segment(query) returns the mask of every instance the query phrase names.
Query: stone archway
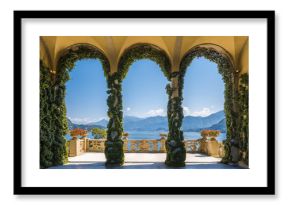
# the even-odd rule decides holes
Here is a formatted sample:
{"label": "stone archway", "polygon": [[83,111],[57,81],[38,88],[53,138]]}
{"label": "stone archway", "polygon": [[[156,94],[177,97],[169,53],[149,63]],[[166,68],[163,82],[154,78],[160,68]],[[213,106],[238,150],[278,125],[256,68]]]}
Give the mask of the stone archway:
{"label": "stone archway", "polygon": [[62,51],[58,60],[56,72],[54,76],[53,82],[51,88],[52,98],[51,111],[53,120],[52,121],[52,130],[54,137],[53,143],[52,147],[54,156],[54,161],[53,165],[57,165],[62,164],[67,161],[66,141],[65,141],[64,137],[68,128],[66,115],[65,94],[66,89],[65,84],[69,79],[69,72],[74,68],[76,61],[83,59],[96,59],[100,60],[103,68],[105,77],[108,78],[110,70],[110,65],[109,61],[105,55],[101,50],[94,46],[89,44],[76,44],[67,48]]}
{"label": "stone archway", "polygon": [[122,82],[126,75],[128,71],[130,66],[137,60],[144,59],[149,59],[157,63],[160,67],[165,76],[169,79],[171,68],[171,62],[168,56],[165,51],[154,45],[150,44],[136,44],[131,46],[124,51],[119,60],[118,67],[118,71],[109,76],[108,81],[108,104],[109,108],[108,113],[109,118],[107,140],[105,144],[105,153],[107,160],[106,165],[111,166],[117,165],[118,166],[124,164],[124,157],[123,142],[121,138],[123,131],[123,115],[122,108],[123,110],[122,99]]}
{"label": "stone archway", "polygon": [[[199,41],[197,37],[185,37],[187,41],[178,40],[172,40],[172,37],[158,37],[159,41],[154,37],[147,37],[145,44],[143,37],[115,37],[116,41],[105,39],[99,36],[91,37],[68,37],[68,42],[64,37],[61,41],[56,41],[56,37],[41,37],[41,59],[44,63],[40,67],[47,67],[47,71],[43,69],[43,76],[48,76],[49,82],[44,82],[43,92],[49,93],[43,95],[43,99],[48,96],[50,103],[43,103],[44,120],[47,125],[41,127],[41,131],[46,129],[45,133],[52,133],[56,156],[52,164],[47,159],[47,164],[44,167],[62,164],[66,159],[65,147],[62,139],[63,134],[66,129],[66,110],[64,102],[65,88],[65,83],[68,79],[69,75],[69,70],[73,68],[76,61],[83,58],[96,58],[101,61],[107,81],[108,89],[108,97],[107,101],[109,109],[108,112],[109,121],[108,126],[108,139],[106,143],[106,151],[107,165],[121,165],[124,161],[123,144],[119,137],[122,133],[123,129],[122,124],[123,119],[122,106],[122,82],[131,64],[136,60],[144,58],[150,59],[158,64],[166,77],[170,80],[171,84],[167,85],[168,101],[168,107],[167,111],[169,127],[169,136],[166,143],[167,155],[166,164],[170,166],[184,166],[186,153],[184,148],[183,135],[181,128],[183,116],[182,107],[182,97],[183,79],[186,68],[193,59],[198,56],[204,56],[216,62],[219,66],[219,70],[224,73],[221,75],[229,82],[227,91],[228,103],[224,106],[229,108],[227,114],[227,126],[229,130],[228,135],[226,148],[228,153],[224,159],[224,162],[231,162],[237,159],[235,152],[238,143],[242,141],[243,157],[245,161],[248,157],[247,133],[248,121],[240,118],[248,113],[248,104],[247,98],[248,86],[247,77],[248,67],[247,59],[244,63],[239,63],[239,58],[232,61],[231,56],[239,56],[242,49],[243,39],[232,41],[232,37],[220,37],[216,40],[217,37],[206,37]],[[236,125],[238,129],[245,129],[243,136],[244,140],[238,138],[240,133],[235,129]],[[230,50],[231,45],[231,41],[236,49],[231,51],[229,55],[221,46]],[[220,45],[208,44],[204,44],[195,46],[198,42],[214,42]],[[51,152],[44,151],[44,155],[45,159],[51,158]],[[244,98],[241,98],[236,92],[237,90],[242,91]],[[51,142],[46,142],[45,146],[51,149]],[[235,70],[235,65],[241,68],[241,73]],[[79,43],[68,47],[67,46],[70,42]],[[130,42],[140,42],[140,43],[130,46]],[[237,88],[243,84],[242,90]],[[188,52],[188,47],[192,47],[189,51]],[[247,52],[243,55],[247,57]],[[226,41],[220,41],[221,38]],[[53,45],[48,47],[44,45]],[[180,55],[183,56],[180,61]],[[63,47],[67,47],[60,51]],[[110,52],[114,52],[111,56]],[[128,45],[127,49],[123,50]],[[242,77],[242,70],[244,73]],[[235,101],[242,101],[238,103]],[[128,38],[134,38],[134,40]]]}
{"label": "stone archway", "polygon": [[179,72],[176,72],[174,76],[172,81],[175,82],[175,89],[178,90],[173,102],[175,102],[175,106],[176,106],[174,114],[179,116],[178,126],[173,130],[177,133],[180,129],[183,116],[182,111],[183,90],[184,77],[186,70],[194,58],[199,57],[204,57],[209,60],[215,62],[218,66],[218,70],[222,77],[225,84],[225,98],[224,109],[226,117],[227,135],[225,142],[225,155],[222,160],[223,163],[236,162],[239,160],[239,152],[238,147],[239,143],[238,132],[238,118],[237,114],[239,108],[237,102],[238,96],[237,91],[238,79],[238,73],[235,68],[231,57],[224,49],[216,45],[210,45],[207,44],[203,45],[196,46],[189,50],[183,57],[180,64]]}

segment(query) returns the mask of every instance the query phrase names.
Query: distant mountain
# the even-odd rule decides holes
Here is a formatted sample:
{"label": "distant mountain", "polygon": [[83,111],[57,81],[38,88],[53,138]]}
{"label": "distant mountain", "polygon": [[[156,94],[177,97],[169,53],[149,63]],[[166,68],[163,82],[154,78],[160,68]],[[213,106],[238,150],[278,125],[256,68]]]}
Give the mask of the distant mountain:
{"label": "distant mountain", "polygon": [[216,124],[213,125],[209,127],[196,129],[193,131],[198,131],[198,132],[202,130],[203,129],[216,130],[220,130],[222,132],[226,132],[226,120],[225,118],[223,119]]}
{"label": "distant mountain", "polygon": [[108,121],[109,120],[103,119],[97,122],[93,122],[86,124],[89,125],[93,125],[96,126],[94,125],[100,126],[107,127]]}
{"label": "distant mountain", "polygon": [[135,119],[136,120],[128,119],[130,120],[126,119],[128,117],[124,117],[124,130],[131,130],[146,131],[165,130],[169,129],[167,127],[168,122],[167,121],[167,117],[159,116],[155,116],[153,117],[143,118],[139,118],[139,120]]}
{"label": "distant mountain", "polygon": [[[132,130],[145,131],[166,130],[168,130],[168,122],[167,117],[159,116],[154,116],[156,117],[151,117],[145,118],[133,121],[130,121],[126,119],[128,117],[124,117],[124,130],[128,130],[128,131]],[[184,131],[195,131],[204,128],[210,127],[218,123],[225,118],[225,115],[223,111],[221,111],[210,115],[206,117],[202,117],[198,116],[196,117],[192,116],[188,116],[184,117],[183,121],[183,125],[182,127]]]}
{"label": "distant mountain", "polygon": [[88,124],[77,124],[73,123],[70,119],[67,118],[68,126],[69,130],[76,129],[74,128],[79,128],[84,129],[90,131],[94,128],[97,128],[106,129],[106,126],[99,125],[90,123]]}
{"label": "distant mountain", "polygon": [[220,130],[222,132],[226,132],[226,120],[224,117],[224,119],[217,123],[218,124],[213,125],[207,129],[217,130]]}
{"label": "distant mountain", "polygon": [[200,129],[201,128],[207,128],[212,126],[216,124],[222,120],[226,118],[225,117],[224,111],[221,111],[217,112],[205,117],[203,117],[197,116],[199,117],[188,116],[184,117],[183,122],[183,127],[182,127],[184,131],[196,131]]}
{"label": "distant mountain", "polygon": [[[225,132],[225,116],[224,111],[220,111],[205,117],[197,116],[188,116],[184,117],[183,121],[183,125],[182,127],[184,131],[199,131],[202,129],[221,129]],[[157,116],[145,118],[141,118],[130,116],[124,116],[124,131],[145,131],[168,130],[168,124],[167,117],[161,116]],[[108,121],[104,119],[97,122],[90,123],[86,125],[78,125],[68,121],[71,126],[75,128],[77,127],[85,129],[85,128],[90,129],[94,127],[106,128]]]}
{"label": "distant mountain", "polygon": [[68,126],[69,130],[70,130],[74,129],[74,125],[75,127],[74,123],[72,123],[70,119],[67,118]]}
{"label": "distant mountain", "polygon": [[142,120],[143,118],[136,117],[132,116],[125,116],[124,119],[124,124],[135,122]]}

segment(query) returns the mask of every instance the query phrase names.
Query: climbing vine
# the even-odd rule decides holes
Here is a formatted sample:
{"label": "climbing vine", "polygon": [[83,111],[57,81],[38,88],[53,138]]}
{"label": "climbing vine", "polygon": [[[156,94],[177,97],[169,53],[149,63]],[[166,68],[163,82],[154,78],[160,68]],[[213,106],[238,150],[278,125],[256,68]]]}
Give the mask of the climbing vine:
{"label": "climbing vine", "polygon": [[236,114],[234,110],[234,105],[237,99],[234,87],[235,87],[234,83],[235,79],[233,66],[231,64],[227,56],[224,55],[212,48],[197,47],[188,52],[188,53],[181,61],[180,69],[179,88],[180,96],[182,96],[182,92],[184,83],[184,76],[188,67],[194,58],[200,57],[204,57],[209,60],[216,63],[218,66],[218,70],[222,77],[225,84],[225,89],[224,93],[225,99],[224,110],[226,118],[227,133],[227,137],[224,142],[225,146],[225,157],[221,160],[225,163],[228,163],[232,161],[231,146],[235,146],[236,142],[234,140],[234,136],[236,136],[237,119]]}
{"label": "climbing vine", "polygon": [[249,153],[248,152],[248,104],[249,99],[248,98],[248,92],[249,88],[248,83],[248,75],[247,73],[240,75],[239,92],[239,107],[240,113],[239,118],[240,116],[239,125],[239,131],[240,141],[239,145],[240,151],[240,158],[244,163],[248,164]]}
{"label": "climbing vine", "polygon": [[108,85],[108,97],[107,101],[108,107],[108,112],[109,122],[107,126],[107,139],[105,143],[105,155],[107,160],[106,164],[107,166],[122,165],[124,162],[123,140],[121,139],[123,131],[122,92],[122,81],[125,77],[130,67],[136,60],[141,59],[150,59],[156,62],[160,67],[166,77],[169,78],[171,65],[168,57],[165,52],[157,47],[147,44],[139,44],[127,49],[121,57],[118,66],[118,71],[108,77],[107,81]]}
{"label": "climbing vine", "polygon": [[[172,84],[168,84],[166,88],[168,96],[168,105],[167,109],[168,123],[169,130],[168,137],[166,143],[167,156],[166,159],[165,163],[170,166],[177,167],[185,166],[186,151],[184,143],[184,139],[183,132],[181,129],[183,116],[182,103],[182,98],[180,95],[174,96],[174,91],[175,93],[177,88],[172,85]],[[173,72],[171,75],[171,80],[174,78],[180,78],[179,72]]]}
{"label": "climbing vine", "polygon": [[120,75],[122,81],[125,77],[128,71],[130,66],[137,60],[142,59],[148,59],[152,60],[157,63],[160,67],[163,73],[167,78],[168,79],[170,79],[170,73],[171,65],[170,60],[165,51],[162,50],[156,46],[155,46],[148,44],[137,44],[127,49],[124,53],[120,59],[118,68],[118,72]]}
{"label": "climbing vine", "polygon": [[117,73],[113,73],[115,74],[110,75],[107,81],[108,85],[108,97],[107,101],[108,107],[108,113],[109,121],[107,127],[107,139],[105,143],[105,155],[107,160],[106,165],[112,166],[113,165],[121,165],[124,163],[124,159],[123,142],[121,138],[123,131],[123,123],[122,100],[122,87],[120,75]]}
{"label": "climbing vine", "polygon": [[57,82],[61,83],[65,83],[69,78],[69,71],[70,71],[75,67],[75,63],[79,60],[86,59],[96,59],[100,60],[101,63],[104,71],[104,76],[108,77],[110,70],[110,65],[108,60],[106,56],[100,50],[93,46],[88,44],[76,44],[78,45],[74,45],[70,48],[65,50],[58,62],[58,68],[57,72],[59,73],[57,76]]}
{"label": "climbing vine", "polygon": [[68,154],[66,148],[66,140],[64,136],[68,132],[68,128],[66,115],[65,98],[65,87],[64,85],[62,86],[56,86],[52,87],[53,91],[52,115],[53,120],[54,132],[53,131],[54,138],[52,146],[53,158],[53,165],[61,165],[67,162],[68,156]]}
{"label": "climbing vine", "polygon": [[64,136],[68,131],[68,127],[66,115],[65,95],[66,89],[65,84],[69,79],[69,73],[74,67],[76,61],[83,59],[99,59],[103,67],[105,76],[107,77],[109,73],[110,67],[109,62],[106,57],[103,53],[93,46],[86,44],[79,44],[73,46],[66,50],[61,56],[58,62],[57,67],[57,73],[54,80],[54,84],[52,88],[53,95],[52,114],[53,121],[54,127],[54,140],[52,145],[53,159],[53,165],[59,165],[67,162],[68,154],[66,148],[66,140]]}
{"label": "climbing vine", "polygon": [[51,149],[52,149],[53,135],[52,125],[51,106],[50,106],[52,102],[52,95],[51,91],[52,81],[51,75],[48,68],[46,67],[42,61],[40,61],[40,168],[46,168],[52,166],[53,153]]}

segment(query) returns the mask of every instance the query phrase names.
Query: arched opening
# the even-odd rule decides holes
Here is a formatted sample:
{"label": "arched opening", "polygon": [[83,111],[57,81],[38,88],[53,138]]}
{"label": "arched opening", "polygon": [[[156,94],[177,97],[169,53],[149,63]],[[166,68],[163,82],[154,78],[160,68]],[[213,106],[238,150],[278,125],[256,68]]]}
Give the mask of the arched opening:
{"label": "arched opening", "polygon": [[119,59],[118,67],[118,71],[110,76],[108,80],[108,94],[109,92],[108,103],[109,107],[108,114],[109,118],[107,140],[105,146],[106,164],[107,166],[122,165],[124,162],[124,152],[126,148],[126,145],[122,139],[123,131],[123,116],[122,89],[122,82],[126,75],[130,67],[135,61],[143,59],[149,59],[153,61],[158,64],[165,76],[169,79],[171,67],[171,63],[165,51],[156,46],[149,44],[136,44],[126,49]]}
{"label": "arched opening", "polygon": [[[184,136],[187,154],[187,161],[190,162],[196,157],[202,156],[202,162],[220,161],[223,156],[224,152],[222,151],[223,147],[223,142],[226,138],[226,123],[224,111],[224,82],[218,70],[218,65],[215,63],[203,57],[198,57],[193,59],[188,67],[187,67],[184,78],[183,101],[183,113],[184,115],[182,127]],[[211,137],[205,134],[211,132]],[[205,155],[211,156],[210,158],[203,155]],[[200,156],[200,153],[204,154]]]}
{"label": "arched opening", "polygon": [[[105,133],[106,133],[108,119],[107,118],[107,111],[108,109],[106,101],[107,97],[107,90],[106,79],[103,74],[102,66],[100,60],[90,59],[82,59],[84,60],[79,60],[75,63],[75,67],[70,72],[70,79],[66,83],[66,93],[65,97],[68,125],[68,132],[66,136],[69,143],[68,148],[69,156],[77,156],[87,152],[94,152],[90,155],[94,160],[105,161],[103,154],[94,154],[98,151],[94,146],[95,139],[104,143],[106,137]],[[79,153],[75,153],[75,147],[74,143],[80,143]],[[71,158],[71,161],[83,161],[78,158]],[[71,141],[74,138],[78,138],[79,142]]]}
{"label": "arched opening", "polygon": [[[124,112],[123,124],[124,132],[128,134],[128,136],[124,138],[124,151],[127,152],[129,156],[136,152],[140,153],[138,159],[139,162],[152,162],[163,163],[165,160],[165,141],[167,137],[168,130],[167,113],[167,105],[168,97],[165,90],[166,86],[169,82],[163,74],[159,66],[154,61],[146,59],[135,61],[130,67],[122,84],[123,88],[123,114]],[[124,161],[130,162],[130,157]],[[152,153],[156,153],[153,156]]]}
{"label": "arched opening", "polygon": [[[76,125],[84,125],[82,126],[75,126],[72,128],[78,127],[82,127],[90,131],[93,125],[96,125],[103,129],[107,128],[105,124],[100,124],[99,121],[104,121],[107,117],[107,106],[106,102],[107,96],[106,89],[107,89],[105,77],[103,75],[102,66],[99,60],[85,59],[87,60],[80,60],[75,63],[75,67],[70,73],[70,79],[66,83],[66,93],[65,100],[66,104],[67,116],[68,120]],[[91,134],[87,137],[92,138],[94,137]]]}
{"label": "arched opening", "polygon": [[66,135],[69,131],[67,116],[67,110],[65,101],[66,93],[66,84],[70,77],[69,72],[73,70],[76,64],[79,60],[88,59],[95,59],[99,60],[102,67],[107,78],[110,68],[109,62],[104,54],[97,48],[91,45],[87,44],[78,44],[70,47],[66,49],[62,52],[58,61],[56,73],[54,77],[54,82],[52,88],[51,87],[52,93],[53,103],[51,108],[52,116],[52,120],[51,131],[54,137],[51,148],[52,152],[54,156],[52,160],[53,161],[52,165],[60,165],[65,163],[68,159],[68,154],[76,155],[83,151],[87,148],[82,146],[86,144],[86,143],[75,140],[74,144],[74,151],[71,150],[70,144],[68,144],[65,138]]}
{"label": "arched opening", "polygon": [[[103,115],[97,117],[77,116],[70,113],[74,108],[66,104],[66,93],[70,92],[68,87],[70,74],[73,78],[73,73],[82,70],[77,68],[79,63],[83,63],[85,59],[90,59],[99,64],[95,67],[102,67],[107,84],[107,113],[108,119],[103,121],[103,127],[107,126],[107,137],[102,144],[93,144],[97,151],[105,154],[106,165],[121,165],[125,162],[124,154],[129,148],[124,139],[124,133],[128,132],[126,121],[128,116],[147,117],[154,115],[164,116],[166,110],[168,128],[153,124],[150,129],[158,130],[159,136],[155,133],[149,137],[160,137],[160,131],[164,134],[168,131],[165,142],[166,157],[165,164],[176,167],[185,166],[186,153],[188,146],[186,141],[191,138],[182,127],[182,123],[187,116],[186,112],[190,113],[199,111],[208,112],[207,105],[201,108],[190,108],[191,105],[187,104],[186,85],[183,91],[184,82],[190,81],[185,74],[195,70],[187,67],[199,57],[207,59],[217,66],[218,71],[224,82],[224,109],[226,125],[226,138],[224,144],[224,152],[223,162],[228,163],[237,162],[239,158],[247,163],[248,157],[248,80],[247,73],[241,74],[248,71],[239,62],[241,57],[237,49],[229,54],[220,46],[211,44],[204,44],[194,47],[184,54],[184,49],[191,44],[179,38],[162,39],[158,36],[158,41],[151,41],[150,37],[143,39],[138,37],[133,40],[128,37],[121,39],[114,37],[93,37],[88,39],[76,37],[73,41],[67,40],[55,41],[55,47],[51,46],[46,50],[44,44],[40,52],[41,63],[40,82],[40,117],[41,163],[41,167],[45,168],[51,166],[63,164],[68,159],[67,154],[65,136],[69,130],[67,117],[72,118],[75,123],[85,124],[99,120]],[[148,108],[147,104],[135,108],[126,101],[126,92],[134,86],[126,86],[126,81],[133,75],[138,88],[139,87],[145,88],[141,83],[147,75],[151,76],[150,85],[161,80],[152,78],[160,75],[164,82],[171,82],[166,86],[167,100],[167,105],[164,110],[165,103]],[[129,94],[133,99],[144,102],[155,93],[164,94],[165,83],[149,90],[134,89],[139,92],[140,96]],[[135,71],[134,66],[145,61],[149,62],[145,71],[159,72],[158,74],[139,73],[129,74]],[[77,44],[60,51],[68,42],[82,42],[82,41],[94,43],[101,42],[100,49],[90,44]],[[151,143],[140,147],[140,150],[154,149],[155,144]],[[145,43],[140,43],[130,46],[131,42],[155,42],[162,47]],[[109,61],[104,53],[108,54],[112,68],[111,71]],[[127,140],[135,138],[131,132]],[[134,109],[141,109],[139,113],[133,113]],[[99,73],[90,75],[102,76],[99,68]],[[93,108],[89,111],[99,115]],[[199,42],[192,38],[192,44]],[[232,60],[231,55],[239,57]],[[193,85],[189,87],[195,88],[200,86]],[[101,102],[106,106],[104,98]],[[76,77],[81,77],[81,74],[76,74]],[[87,103],[84,107],[91,107]],[[201,74],[192,74],[197,77]],[[52,41],[47,41],[48,46]],[[164,100],[166,95],[161,95]],[[234,65],[242,69],[236,69]],[[71,97],[77,101],[77,97]],[[217,108],[211,112],[220,110]],[[46,52],[51,52],[48,56]],[[98,107],[97,103],[93,103]]]}
{"label": "arched opening", "polygon": [[[235,148],[238,144],[239,139],[238,138],[237,129],[238,119],[236,114],[237,110],[237,104],[236,106],[237,98],[236,86],[237,84],[237,77],[235,74],[235,70],[230,57],[222,48],[213,48],[216,46],[198,46],[191,49],[183,58],[181,62],[180,70],[179,83],[179,87],[180,95],[183,96],[184,77],[187,69],[193,60],[199,57],[203,57],[217,64],[218,71],[222,77],[224,84],[224,110],[226,125],[226,138],[223,142],[223,152],[218,154],[222,157],[222,161],[226,163],[231,162],[236,160],[233,158],[238,158],[238,152]],[[208,148],[201,148],[201,152],[206,152]]]}

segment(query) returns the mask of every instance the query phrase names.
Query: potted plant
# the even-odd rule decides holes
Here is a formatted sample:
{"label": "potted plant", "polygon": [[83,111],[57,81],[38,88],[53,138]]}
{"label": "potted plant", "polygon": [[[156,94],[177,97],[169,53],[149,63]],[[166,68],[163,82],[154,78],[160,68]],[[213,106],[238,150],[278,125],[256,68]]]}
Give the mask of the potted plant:
{"label": "potted plant", "polygon": [[72,130],[70,130],[70,134],[71,136],[74,140],[77,139],[78,136],[81,136],[82,138],[87,136],[87,130],[85,130],[80,128],[76,128]]}
{"label": "potted plant", "polygon": [[220,131],[218,130],[202,130],[201,133],[203,143],[202,144],[203,152],[211,156],[218,157],[219,155],[219,144],[216,139],[216,138],[220,133]]}
{"label": "potted plant", "polygon": [[211,141],[217,140],[215,138],[219,136],[220,132],[219,130],[202,130],[200,133],[203,139],[206,140],[207,140],[209,137]]}

